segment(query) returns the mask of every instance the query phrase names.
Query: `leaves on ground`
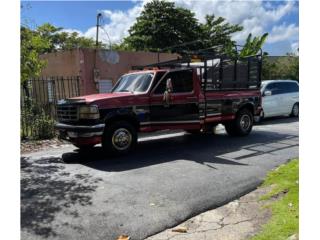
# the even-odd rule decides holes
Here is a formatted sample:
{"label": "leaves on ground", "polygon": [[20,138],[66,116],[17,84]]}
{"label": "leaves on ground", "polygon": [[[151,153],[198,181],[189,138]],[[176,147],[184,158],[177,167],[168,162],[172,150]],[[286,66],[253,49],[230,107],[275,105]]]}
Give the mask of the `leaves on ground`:
{"label": "leaves on ground", "polygon": [[120,235],[117,240],[130,240],[130,236],[126,235]]}
{"label": "leaves on ground", "polygon": [[185,227],[179,227],[172,229],[172,232],[186,233],[188,229]]}

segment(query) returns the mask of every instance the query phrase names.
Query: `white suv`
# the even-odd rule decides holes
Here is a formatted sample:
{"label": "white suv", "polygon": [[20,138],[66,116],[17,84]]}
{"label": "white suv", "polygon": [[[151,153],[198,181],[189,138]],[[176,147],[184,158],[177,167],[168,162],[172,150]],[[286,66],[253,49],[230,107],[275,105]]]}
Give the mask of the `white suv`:
{"label": "white suv", "polygon": [[262,100],[262,107],[263,109],[261,113],[260,117],[256,118],[257,123],[264,118],[277,116],[288,115],[295,117],[299,117],[299,85],[297,81],[289,80],[267,80],[262,82],[261,86]]}

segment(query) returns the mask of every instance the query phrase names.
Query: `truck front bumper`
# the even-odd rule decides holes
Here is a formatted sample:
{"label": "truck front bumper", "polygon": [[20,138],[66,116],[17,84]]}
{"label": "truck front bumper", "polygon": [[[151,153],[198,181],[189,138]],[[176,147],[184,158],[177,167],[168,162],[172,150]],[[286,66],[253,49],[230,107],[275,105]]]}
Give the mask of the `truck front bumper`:
{"label": "truck front bumper", "polygon": [[55,125],[55,129],[59,131],[60,138],[68,140],[78,138],[89,138],[98,136],[102,136],[104,130],[105,124],[90,125],[86,126],[76,125],[71,125],[62,123],[58,123]]}

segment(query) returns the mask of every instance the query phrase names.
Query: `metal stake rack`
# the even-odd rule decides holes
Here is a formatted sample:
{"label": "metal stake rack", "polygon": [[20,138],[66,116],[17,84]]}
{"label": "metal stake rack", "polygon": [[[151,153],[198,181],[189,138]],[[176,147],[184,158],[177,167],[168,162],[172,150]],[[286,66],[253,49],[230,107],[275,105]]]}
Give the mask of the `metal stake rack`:
{"label": "metal stake rack", "polygon": [[186,46],[198,42],[197,40],[192,42],[183,44],[164,49],[161,50],[164,51],[170,49],[171,51],[180,55],[177,59],[161,62],[160,63],[158,55],[158,62],[142,66],[133,66],[132,69],[135,70],[160,69],[195,68],[198,76],[201,80],[201,84],[204,91],[231,90],[237,90],[260,89],[261,81],[262,57],[262,52],[261,48],[257,54],[243,57],[238,56],[242,46],[238,45],[234,45],[234,56],[228,56],[228,54],[222,51],[222,47],[218,46],[197,50],[186,50]]}

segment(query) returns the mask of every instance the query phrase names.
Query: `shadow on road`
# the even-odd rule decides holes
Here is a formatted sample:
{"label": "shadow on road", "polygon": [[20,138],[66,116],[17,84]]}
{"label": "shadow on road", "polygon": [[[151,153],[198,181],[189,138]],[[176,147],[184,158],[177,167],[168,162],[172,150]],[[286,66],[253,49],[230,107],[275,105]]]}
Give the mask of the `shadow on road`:
{"label": "shadow on road", "polygon": [[279,116],[281,117],[276,117],[266,118],[262,120],[262,122],[254,124],[257,125],[262,125],[279,124],[285,124],[289,123],[298,122],[299,120],[299,118],[293,117],[287,117]]}
{"label": "shadow on road", "polygon": [[[181,136],[139,142],[137,149],[127,156],[115,157],[106,157],[102,151],[102,148],[98,147],[87,153],[74,151],[62,155],[63,161],[70,164],[75,163],[79,163],[91,168],[97,169],[103,171],[123,171],[145,167],[181,159],[192,161],[209,167],[215,169],[211,164],[239,165],[246,166],[247,164],[240,162],[247,157],[256,156],[295,146],[298,143],[294,141],[298,136],[274,132],[260,131],[253,131],[248,137],[233,138],[224,134],[195,136],[188,134]],[[231,158],[223,156],[226,154],[239,151],[238,155]],[[284,140],[289,140],[289,142],[278,144],[279,146],[273,144]],[[274,145],[267,147],[268,144]]]}
{"label": "shadow on road", "polygon": [[43,237],[55,236],[57,234],[53,229],[52,222],[54,219],[56,214],[62,210],[67,214],[73,217],[78,217],[78,214],[76,210],[69,210],[73,205],[78,204],[82,206],[91,205],[91,193],[97,189],[96,183],[102,179],[93,178],[87,174],[75,174],[72,178],[68,178],[70,173],[64,171],[64,167],[60,158],[50,158],[37,160],[32,162],[25,158],[21,158],[21,229],[25,229]]}

